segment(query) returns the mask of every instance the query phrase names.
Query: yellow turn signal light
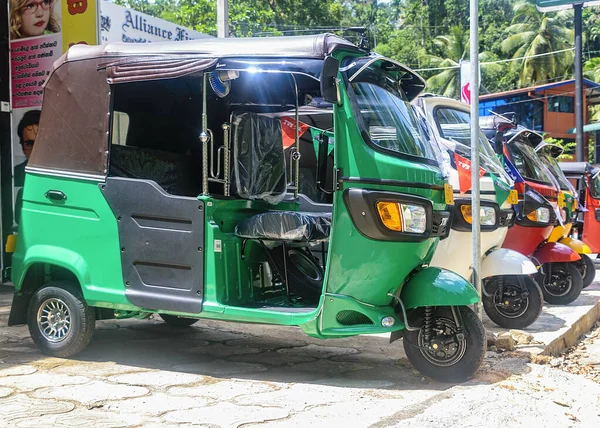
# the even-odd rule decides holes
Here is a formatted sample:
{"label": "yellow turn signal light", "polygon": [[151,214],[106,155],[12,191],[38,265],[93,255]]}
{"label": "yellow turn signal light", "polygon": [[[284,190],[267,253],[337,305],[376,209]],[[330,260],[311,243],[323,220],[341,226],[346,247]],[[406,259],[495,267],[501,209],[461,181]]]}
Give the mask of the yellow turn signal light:
{"label": "yellow turn signal light", "polygon": [[462,205],[460,208],[464,219],[468,224],[472,224],[472,206],[470,205]]}
{"label": "yellow turn signal light", "polygon": [[8,253],[14,253],[16,249],[17,239],[17,235],[13,234],[9,235],[8,235],[5,246],[5,252]]}
{"label": "yellow turn signal light", "polygon": [[382,221],[385,227],[391,230],[401,232],[402,230],[402,218],[400,210],[400,205],[396,202],[389,202],[383,201],[381,202],[377,202],[377,210]]}

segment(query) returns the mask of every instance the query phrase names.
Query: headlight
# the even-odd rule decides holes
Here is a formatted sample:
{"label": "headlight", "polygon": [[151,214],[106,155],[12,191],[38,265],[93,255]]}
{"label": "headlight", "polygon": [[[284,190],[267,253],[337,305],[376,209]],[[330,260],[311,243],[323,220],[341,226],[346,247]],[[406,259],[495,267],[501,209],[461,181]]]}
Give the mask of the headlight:
{"label": "headlight", "polygon": [[405,203],[389,202],[384,201],[382,202],[377,202],[377,210],[381,220],[385,227],[391,230],[399,232],[404,232],[422,234],[426,231],[427,219],[426,211],[424,206]]}
{"label": "headlight", "polygon": [[567,219],[567,214],[566,209],[561,209],[561,218],[563,223],[565,223]]}
{"label": "headlight", "polygon": [[[494,208],[490,206],[480,206],[480,225],[485,226],[494,226],[496,223],[496,212]],[[472,205],[462,205],[460,208],[464,219],[467,223],[472,224]]]}
{"label": "headlight", "polygon": [[528,219],[534,222],[543,223],[549,223],[550,221],[550,212],[549,208],[541,207],[527,215]]}

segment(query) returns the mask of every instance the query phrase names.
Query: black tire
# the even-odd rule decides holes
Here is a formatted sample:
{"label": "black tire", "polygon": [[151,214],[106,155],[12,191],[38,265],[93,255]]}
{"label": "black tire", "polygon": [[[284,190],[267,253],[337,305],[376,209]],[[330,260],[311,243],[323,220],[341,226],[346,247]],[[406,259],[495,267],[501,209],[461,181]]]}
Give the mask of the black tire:
{"label": "black tire", "polygon": [[[543,295],[540,287],[534,279],[529,276],[524,275],[520,278],[515,275],[508,275],[501,277],[493,277],[488,280],[485,285],[485,291],[493,296],[489,297],[483,294],[483,306],[486,313],[491,320],[499,326],[508,329],[522,329],[527,327],[534,323],[539,317],[542,311],[543,305]],[[504,283],[502,296],[500,296],[499,284],[502,277]],[[521,279],[525,289],[524,291],[518,279]]]}
{"label": "black tire", "polygon": [[[460,312],[462,318],[464,333],[464,339],[455,338],[456,350],[451,358],[445,360],[431,351],[425,351],[416,346],[423,346],[424,330],[412,331],[406,330],[403,337],[404,350],[410,362],[419,372],[431,378],[441,382],[461,382],[470,378],[479,368],[484,358],[486,350],[486,339],[483,325],[475,313],[467,307],[456,307]],[[435,326],[439,328],[435,338],[445,338],[449,336],[441,333],[442,328],[448,332],[456,331],[457,327],[450,307],[435,307],[434,312]],[[423,311],[420,307],[409,316],[409,324],[414,327],[423,325]]]}
{"label": "black tire", "polygon": [[277,247],[269,251],[271,260],[275,266],[275,271],[285,280],[286,266],[287,268],[287,274],[288,288],[291,294],[301,298],[307,302],[318,302],[322,292],[324,273],[319,263],[307,248],[285,246],[285,265],[284,262],[284,252],[282,247]]}
{"label": "black tire", "polygon": [[30,301],[27,318],[29,330],[33,340],[43,353],[56,357],[70,357],[82,351],[90,342],[94,333],[96,317],[94,308],[87,305],[78,287],[67,281],[56,281],[49,283],[35,293]]}
{"label": "black tire", "polygon": [[585,288],[592,284],[595,278],[596,268],[592,259],[588,256],[584,254],[580,254],[581,258],[581,261],[576,262],[579,271],[582,276],[583,280],[583,288]]}
{"label": "black tire", "polygon": [[175,327],[189,327],[196,323],[199,320],[195,318],[180,317],[172,315],[166,314],[158,314],[168,325]]}
{"label": "black tire", "polygon": [[571,262],[569,263],[547,263],[543,265],[543,274],[538,282],[542,288],[544,299],[547,303],[557,305],[566,305],[572,302],[578,298],[583,288],[583,279],[575,263]]}

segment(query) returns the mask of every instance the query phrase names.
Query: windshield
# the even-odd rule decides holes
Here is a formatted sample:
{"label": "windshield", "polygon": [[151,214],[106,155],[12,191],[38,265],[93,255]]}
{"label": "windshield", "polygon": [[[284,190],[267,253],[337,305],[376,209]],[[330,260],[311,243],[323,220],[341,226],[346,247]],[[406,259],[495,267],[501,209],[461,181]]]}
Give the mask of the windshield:
{"label": "windshield", "polygon": [[[454,147],[447,147],[450,149],[467,158],[471,159],[471,126],[470,113],[450,107],[437,107],[434,111],[435,120],[441,137],[454,143]],[[502,166],[485,135],[479,130],[479,139],[480,166],[486,170],[502,177],[508,181],[508,178]]]}
{"label": "windshield", "polygon": [[510,154],[510,158],[512,162],[523,177],[532,180],[534,180],[548,184],[552,184],[556,181],[551,177],[549,172],[535,151],[524,139],[525,138],[519,135],[512,143],[508,144],[508,149]]}
{"label": "windshield", "polygon": [[543,150],[538,153],[543,162],[553,174],[555,179],[557,180],[561,190],[571,191],[575,194],[577,193],[562,171],[555,158],[546,151]]}
{"label": "windshield", "polygon": [[590,193],[592,197],[596,199],[600,199],[600,174],[598,174],[598,172],[595,168],[590,172],[591,178],[591,182]]}
{"label": "windshield", "polygon": [[369,142],[382,149],[399,154],[422,158],[437,163],[437,159],[426,132],[415,111],[402,90],[399,79],[402,74],[380,68],[384,60],[373,61],[368,58],[354,59],[348,67],[342,68],[348,81],[348,76],[352,76],[349,86],[354,96],[352,104],[355,111],[357,122],[364,136],[368,138]]}

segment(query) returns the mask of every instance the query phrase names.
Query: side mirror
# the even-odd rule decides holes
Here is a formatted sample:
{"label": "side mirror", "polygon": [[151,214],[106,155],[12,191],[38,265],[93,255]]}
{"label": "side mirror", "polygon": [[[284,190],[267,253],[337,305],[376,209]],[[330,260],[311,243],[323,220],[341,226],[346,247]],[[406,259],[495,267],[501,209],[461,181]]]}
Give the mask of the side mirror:
{"label": "side mirror", "polygon": [[317,189],[327,194],[331,194],[333,191],[326,189],[327,184],[328,160],[328,156],[329,138],[324,132],[319,139],[318,153],[317,164],[317,172],[316,181]]}
{"label": "side mirror", "polygon": [[503,141],[502,143],[503,137],[503,133],[499,131],[495,133],[494,144],[494,150],[497,155],[503,155]]}
{"label": "side mirror", "polygon": [[341,99],[337,78],[340,62],[336,59],[330,56],[324,59],[321,75],[320,88],[323,99],[328,102],[340,105]]}

